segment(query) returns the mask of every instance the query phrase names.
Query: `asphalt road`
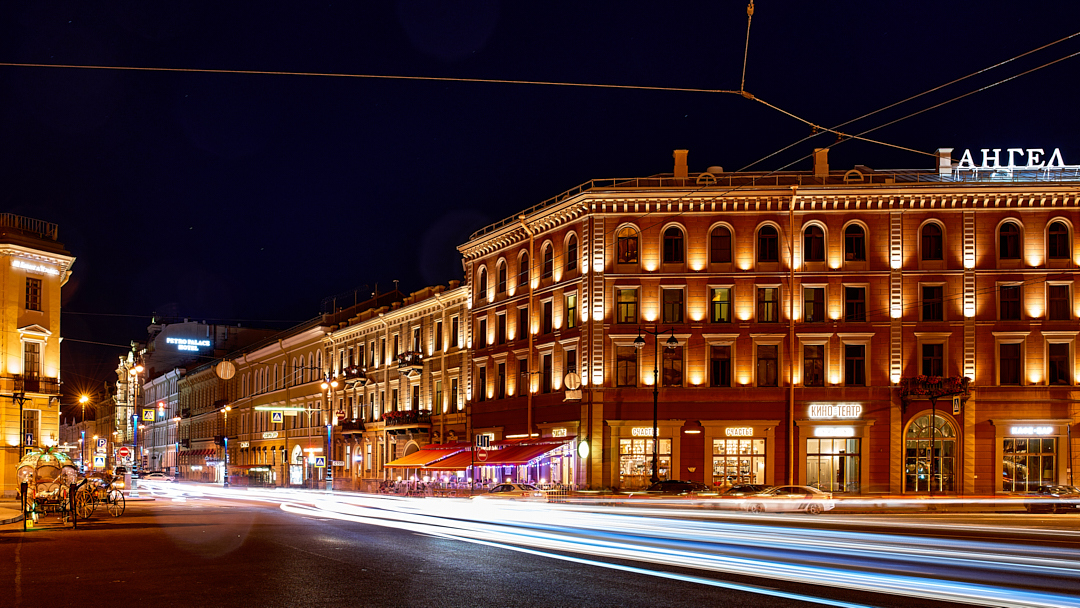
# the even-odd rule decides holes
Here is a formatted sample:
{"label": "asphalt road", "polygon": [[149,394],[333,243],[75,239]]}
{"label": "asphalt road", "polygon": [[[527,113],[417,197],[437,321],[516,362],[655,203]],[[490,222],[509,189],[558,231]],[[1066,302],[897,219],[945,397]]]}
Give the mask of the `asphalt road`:
{"label": "asphalt road", "polygon": [[[151,503],[129,502],[126,514],[116,520],[99,512],[76,530],[47,527],[25,533],[10,528],[0,531],[0,586],[0,606],[26,607],[51,606],[199,606],[447,606],[596,607],[809,606],[822,604],[775,596],[778,592],[817,598],[830,605],[885,606],[946,606],[951,604],[816,585],[601,557],[592,559],[600,566],[450,538],[437,533],[339,519],[296,502],[291,512],[277,503],[193,495],[177,500],[163,495]],[[1063,551],[1077,546],[1070,526],[1080,522],[1077,516],[1038,517],[1010,516],[1010,533],[991,515],[973,524],[972,516],[929,515],[917,519],[922,534],[952,538],[959,534],[1034,544],[1049,542]],[[851,525],[896,532],[907,521],[866,515]],[[757,525],[775,520],[780,526],[808,522],[807,515],[756,519]],[[762,593],[713,586],[717,583],[760,587]],[[545,552],[581,560],[580,554],[550,550]],[[814,527],[832,520],[812,519]]]}

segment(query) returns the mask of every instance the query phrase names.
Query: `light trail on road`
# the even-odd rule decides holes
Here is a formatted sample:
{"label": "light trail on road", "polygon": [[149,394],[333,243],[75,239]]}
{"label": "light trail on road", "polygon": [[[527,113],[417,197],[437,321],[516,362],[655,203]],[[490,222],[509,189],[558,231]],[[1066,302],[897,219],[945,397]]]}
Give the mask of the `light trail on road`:
{"label": "light trail on road", "polygon": [[[1034,544],[846,531],[797,526],[798,516],[759,516],[750,524],[743,516],[689,509],[601,507],[583,504],[536,504],[458,499],[433,499],[279,490],[246,490],[166,485],[154,487],[162,498],[202,496],[277,504],[284,512],[393,528],[579,563],[828,605],[854,608],[858,604],[663,570],[686,569],[723,574],[983,606],[1069,608],[1080,606],[1080,550]],[[617,562],[636,562],[654,567],[636,567]]]}

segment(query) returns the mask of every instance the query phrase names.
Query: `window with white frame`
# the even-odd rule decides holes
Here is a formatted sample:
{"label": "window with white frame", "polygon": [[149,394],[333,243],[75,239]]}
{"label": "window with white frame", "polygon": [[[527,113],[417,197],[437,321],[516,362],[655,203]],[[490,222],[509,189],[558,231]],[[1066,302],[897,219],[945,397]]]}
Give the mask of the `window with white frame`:
{"label": "window with white frame", "polygon": [[856,334],[838,334],[841,342],[841,356],[843,360],[843,385],[848,386],[868,386],[872,384],[870,360],[872,334],[866,333]]}
{"label": "window with white frame", "polygon": [[1024,384],[1023,374],[1026,367],[1026,340],[1030,332],[993,332],[995,340],[995,363],[997,379],[997,384],[1003,386],[1019,386]]}

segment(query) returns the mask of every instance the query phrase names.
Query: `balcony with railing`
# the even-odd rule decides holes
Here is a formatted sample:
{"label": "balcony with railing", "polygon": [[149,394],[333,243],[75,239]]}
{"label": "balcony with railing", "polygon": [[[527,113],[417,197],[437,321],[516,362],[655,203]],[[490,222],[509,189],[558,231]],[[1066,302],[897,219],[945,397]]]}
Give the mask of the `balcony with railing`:
{"label": "balcony with railing", "polygon": [[901,399],[904,405],[913,400],[936,400],[940,398],[948,398],[958,394],[964,402],[970,397],[971,379],[963,376],[942,377],[934,376],[917,375],[901,378],[899,386]]}
{"label": "balcony with railing", "polygon": [[429,427],[431,423],[431,410],[405,410],[403,411],[396,411],[384,412],[381,418],[384,423],[384,428],[419,426]]}
{"label": "balcony with railing", "polygon": [[363,387],[369,382],[368,378],[364,369],[358,366],[350,366],[343,369],[339,377],[347,386],[356,385]]}
{"label": "balcony with railing", "polygon": [[0,392],[11,393],[30,393],[48,395],[59,395],[60,391],[59,387],[60,383],[57,378],[53,378],[35,375],[14,374],[16,375],[10,375],[0,376]]}
{"label": "balcony with railing", "polygon": [[423,368],[423,353],[414,351],[408,351],[398,355],[398,367],[400,372],[410,377],[414,377],[422,372]]}

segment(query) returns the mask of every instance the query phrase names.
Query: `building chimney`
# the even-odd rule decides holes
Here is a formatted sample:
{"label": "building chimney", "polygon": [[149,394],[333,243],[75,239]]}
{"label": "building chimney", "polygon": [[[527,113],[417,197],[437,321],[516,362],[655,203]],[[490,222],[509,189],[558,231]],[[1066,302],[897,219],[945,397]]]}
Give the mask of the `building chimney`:
{"label": "building chimney", "polygon": [[674,178],[688,178],[687,159],[688,150],[675,150],[673,156],[675,160],[674,167]]}
{"label": "building chimney", "polygon": [[829,174],[828,153],[828,148],[815,148],[813,156],[814,160],[814,173],[815,177],[823,179],[827,178]]}
{"label": "building chimney", "polygon": [[937,170],[940,175],[950,175],[952,172],[951,155],[954,148],[938,148],[935,153],[937,157]]}

